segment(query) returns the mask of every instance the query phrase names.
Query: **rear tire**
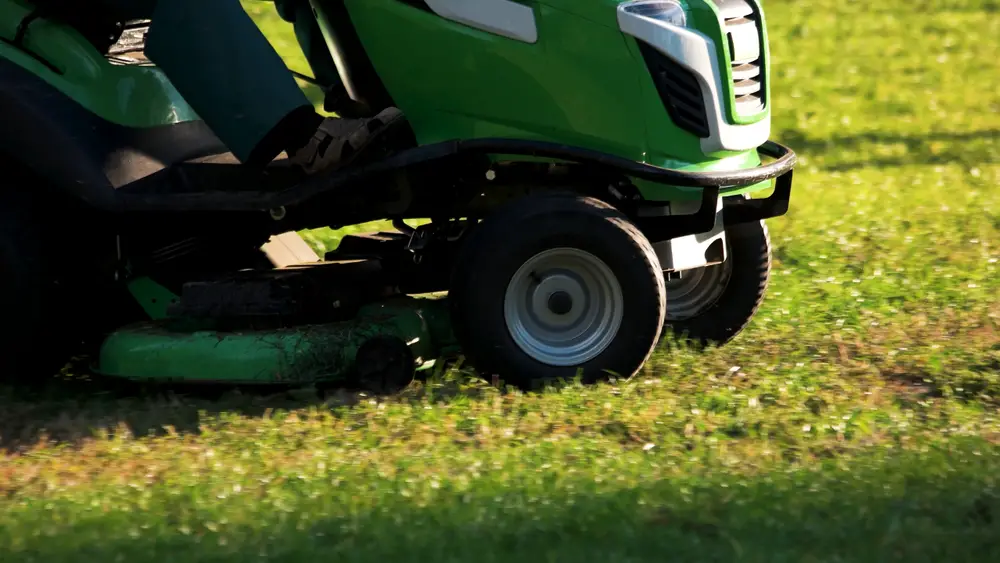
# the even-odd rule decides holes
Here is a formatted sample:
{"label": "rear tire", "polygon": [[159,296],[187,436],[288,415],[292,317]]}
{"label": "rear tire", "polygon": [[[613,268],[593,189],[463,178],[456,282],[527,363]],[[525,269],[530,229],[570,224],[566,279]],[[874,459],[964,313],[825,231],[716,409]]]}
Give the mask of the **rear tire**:
{"label": "rear tire", "polygon": [[28,382],[52,377],[76,355],[90,352],[101,340],[105,332],[140,313],[135,302],[112,278],[116,261],[114,226],[87,205],[59,192],[24,170],[12,165],[0,195],[0,310],[6,316],[0,326],[0,381]]}
{"label": "rear tire", "polygon": [[47,241],[36,218],[41,215],[35,199],[9,188],[10,192],[0,194],[0,310],[4,311],[6,319],[0,326],[0,381],[19,381],[53,375],[69,361],[73,343],[72,330],[67,324],[58,322],[59,314],[68,303],[59,298],[65,294],[64,286],[56,272],[59,263],[56,251]]}
{"label": "rear tire", "polygon": [[665,316],[666,298],[661,267],[649,242],[623,214],[600,200],[563,193],[526,196],[498,210],[473,229],[460,251],[449,294],[454,331],[470,363],[483,375],[498,375],[515,386],[530,387],[546,381],[575,378],[579,373],[587,384],[609,374],[629,378],[643,366],[657,345]]}
{"label": "rear tire", "polygon": [[729,250],[727,263],[711,266],[687,273],[687,278],[666,283],[669,291],[678,298],[669,305],[678,304],[672,312],[668,306],[665,334],[672,331],[675,335],[685,337],[698,346],[720,346],[728,343],[747,327],[762,303],[768,286],[771,267],[771,248],[768,230],[763,220],[729,227],[726,233]]}

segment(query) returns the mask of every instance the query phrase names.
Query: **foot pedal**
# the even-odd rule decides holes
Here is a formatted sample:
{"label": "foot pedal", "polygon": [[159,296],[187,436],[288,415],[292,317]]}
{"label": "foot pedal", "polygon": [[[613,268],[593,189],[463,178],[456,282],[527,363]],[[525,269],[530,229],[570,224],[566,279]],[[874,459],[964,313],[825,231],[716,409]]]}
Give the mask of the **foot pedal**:
{"label": "foot pedal", "polygon": [[386,232],[379,232],[375,233],[363,233],[344,236],[336,249],[326,253],[325,260],[329,261],[359,258],[377,258],[394,255],[404,252],[410,237],[402,233]]}

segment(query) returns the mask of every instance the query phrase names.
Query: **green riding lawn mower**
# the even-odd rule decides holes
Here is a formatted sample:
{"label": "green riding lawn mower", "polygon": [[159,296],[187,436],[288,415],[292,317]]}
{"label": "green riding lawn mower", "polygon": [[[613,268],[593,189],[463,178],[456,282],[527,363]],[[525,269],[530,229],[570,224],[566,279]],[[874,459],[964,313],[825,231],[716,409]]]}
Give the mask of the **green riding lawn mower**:
{"label": "green riding lawn mower", "polygon": [[[642,368],[664,333],[672,330],[704,344],[725,344],[747,325],[764,296],[770,268],[770,241],[763,221],[787,212],[796,155],[769,138],[771,103],[766,19],[758,0],[310,0],[314,25],[328,48],[307,50],[315,75],[340,78],[323,84],[327,110],[345,116],[370,116],[389,106],[400,107],[410,120],[412,137],[407,147],[340,172],[305,177],[278,159],[262,172],[239,165],[163,76],[142,54],[146,21],[114,22],[115,36],[96,38],[57,18],[34,18],[27,0],[0,0],[0,148],[6,171],[0,198],[0,246],[3,377],[52,372],[72,355],[86,354],[96,374],[151,382],[300,383],[339,382],[348,387],[402,383],[443,358],[462,356],[479,372],[522,387],[559,378],[629,377]],[[321,259],[305,250],[293,263],[276,251],[302,243],[294,232],[390,219],[394,231],[350,235]]]}

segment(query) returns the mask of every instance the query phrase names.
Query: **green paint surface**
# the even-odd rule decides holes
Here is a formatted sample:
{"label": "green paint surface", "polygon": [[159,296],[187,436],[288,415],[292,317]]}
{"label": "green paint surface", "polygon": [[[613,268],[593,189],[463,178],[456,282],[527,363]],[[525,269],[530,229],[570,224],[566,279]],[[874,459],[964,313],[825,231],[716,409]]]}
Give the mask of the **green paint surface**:
{"label": "green paint surface", "polygon": [[[558,0],[525,3],[534,6],[540,35],[537,44],[526,44],[447,21],[394,0],[347,0],[347,5],[372,61],[395,100],[414,125],[421,144],[460,138],[505,137],[556,142],[584,147],[659,166],[693,170],[743,169],[760,164],[755,150],[712,155],[703,154],[698,137],[678,128],[668,115],[634,41],[618,30],[616,11],[619,1],[570,2]],[[717,45],[726,45],[717,8],[708,0],[691,0],[689,22]],[[640,188],[644,196],[660,200],[697,198],[696,191],[644,182]],[[719,49],[724,101],[728,112],[734,107],[727,49]],[[724,193],[729,196],[768,188],[768,182]],[[768,110],[747,122],[765,118]]]}
{"label": "green paint surface", "polygon": [[343,322],[264,330],[219,330],[182,320],[163,320],[146,322],[124,327],[107,338],[101,350],[97,371],[104,375],[151,381],[210,381],[230,383],[305,383],[338,379],[350,375],[358,348],[375,336],[396,336],[408,344],[416,360],[416,367],[424,367],[438,358],[440,349],[451,344],[445,304],[432,299],[399,298],[364,306],[355,319]]}
{"label": "green paint surface", "polygon": [[150,278],[143,276],[129,281],[127,289],[151,319],[157,320],[166,318],[168,309],[173,304],[180,298],[171,291]]}

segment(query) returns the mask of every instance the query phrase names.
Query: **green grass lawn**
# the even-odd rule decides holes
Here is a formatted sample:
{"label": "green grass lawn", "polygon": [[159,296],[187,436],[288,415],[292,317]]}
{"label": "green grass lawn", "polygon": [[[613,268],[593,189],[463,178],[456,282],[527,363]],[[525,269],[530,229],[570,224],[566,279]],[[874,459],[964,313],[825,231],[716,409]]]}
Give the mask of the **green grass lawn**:
{"label": "green grass lawn", "polygon": [[[770,0],[767,5],[773,56],[774,133],[801,154],[790,214],[769,223],[777,247],[770,296],[748,331],[726,348],[699,354],[679,349],[657,353],[645,373],[630,381],[528,394],[499,390],[457,375],[443,375],[392,398],[338,396],[320,401],[305,392],[269,396],[229,394],[216,401],[186,396],[125,396],[117,389],[69,379],[41,392],[0,389],[0,562],[392,562],[697,562],[1000,561],[1000,142],[1000,19],[996,0],[846,2],[830,0]],[[302,65],[287,34],[261,2],[247,3],[291,65]],[[335,234],[319,231],[313,241],[334,245]]]}

